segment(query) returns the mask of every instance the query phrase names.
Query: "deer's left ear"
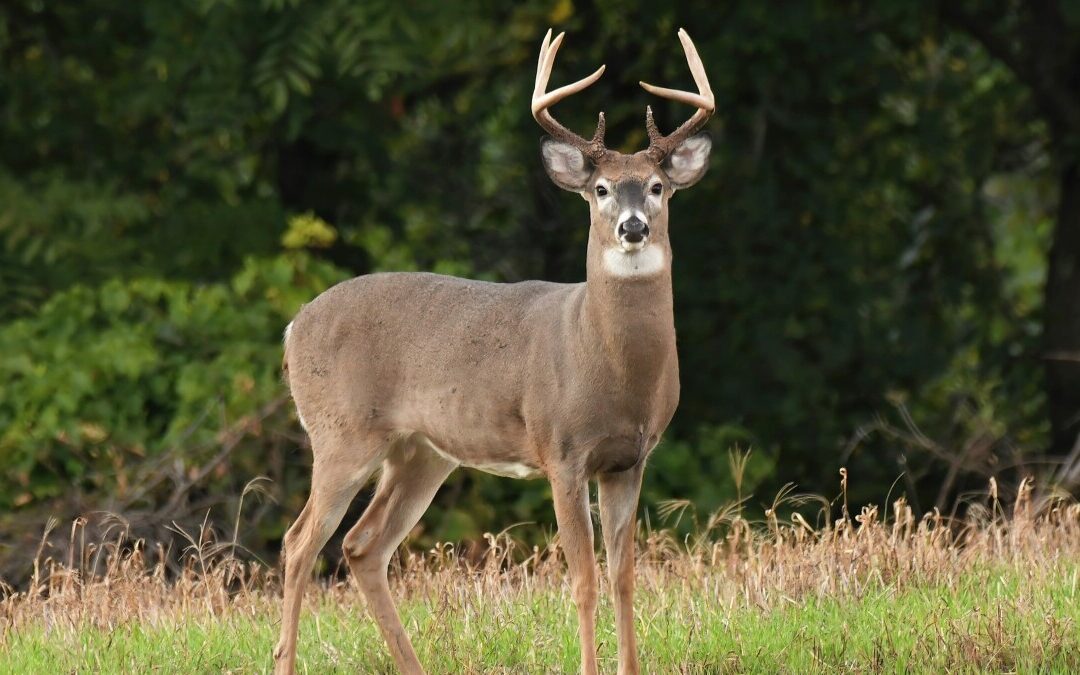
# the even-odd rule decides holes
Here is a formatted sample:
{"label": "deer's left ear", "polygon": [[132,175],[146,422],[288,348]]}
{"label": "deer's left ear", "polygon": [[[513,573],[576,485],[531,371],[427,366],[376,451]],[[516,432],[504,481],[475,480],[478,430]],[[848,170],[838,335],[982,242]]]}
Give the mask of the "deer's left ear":
{"label": "deer's left ear", "polygon": [[705,174],[712,145],[710,137],[705,132],[691,137],[682,142],[664,161],[661,167],[667,175],[673,188],[680,189],[690,187],[699,181]]}

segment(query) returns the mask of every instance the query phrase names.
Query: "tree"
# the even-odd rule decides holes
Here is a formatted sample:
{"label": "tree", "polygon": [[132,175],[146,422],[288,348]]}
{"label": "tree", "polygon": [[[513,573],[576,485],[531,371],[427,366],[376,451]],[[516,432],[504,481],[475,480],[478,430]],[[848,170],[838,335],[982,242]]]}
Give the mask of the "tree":
{"label": "tree", "polygon": [[947,0],[938,5],[944,23],[973,37],[993,56],[1008,66],[1031,92],[1039,112],[1050,126],[1051,150],[1058,175],[1059,203],[1048,261],[1043,318],[1046,383],[1053,449],[1062,453],[1080,445],[1080,3],[1063,0],[1004,0],[973,3]]}

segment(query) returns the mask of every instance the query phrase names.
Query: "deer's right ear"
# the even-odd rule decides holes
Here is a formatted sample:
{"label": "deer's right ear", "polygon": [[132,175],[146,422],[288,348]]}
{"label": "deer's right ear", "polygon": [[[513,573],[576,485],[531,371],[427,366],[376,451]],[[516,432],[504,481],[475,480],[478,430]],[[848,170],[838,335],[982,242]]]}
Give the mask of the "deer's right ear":
{"label": "deer's right ear", "polygon": [[593,168],[582,152],[572,145],[558,141],[549,137],[542,140],[542,159],[545,170],[554,183],[565,190],[580,193],[584,191],[593,172]]}

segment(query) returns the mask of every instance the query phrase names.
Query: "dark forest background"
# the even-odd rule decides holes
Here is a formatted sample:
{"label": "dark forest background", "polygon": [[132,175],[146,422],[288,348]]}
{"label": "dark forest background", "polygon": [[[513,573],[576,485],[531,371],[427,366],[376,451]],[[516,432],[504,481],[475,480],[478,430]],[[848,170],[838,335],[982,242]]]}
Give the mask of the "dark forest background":
{"label": "dark forest background", "polygon": [[[281,331],[299,306],[339,279],[377,270],[427,270],[494,280],[582,281],[588,220],[584,204],[550,184],[539,163],[540,131],[528,113],[536,56],[547,27],[569,32],[551,81],[555,87],[608,64],[604,78],[558,110],[560,120],[585,134],[605,110],[610,144],[627,152],[645,146],[644,107],[650,102],[667,130],[690,111],[649,97],[636,81],[693,88],[675,31],[686,26],[698,46],[717,98],[712,166],[703,182],[672,201],[676,310],[683,385],[681,409],[647,472],[643,509],[656,525],[663,500],[687,499],[701,515],[739,498],[760,512],[784,484],[831,497],[839,492],[838,468],[847,467],[849,499],[855,503],[905,494],[918,510],[950,509],[994,476],[1006,486],[1029,474],[1056,488],[1074,490],[1080,474],[1080,2],[1002,0],[741,2],[423,2],[372,0],[146,0],[142,2],[9,0],[0,5],[0,460],[0,576],[18,577],[51,516],[63,523],[79,515],[156,541],[209,517],[269,561],[307,494],[309,453],[279,377]],[[546,485],[460,471],[444,487],[413,541],[472,540],[522,521],[552,522]]]}

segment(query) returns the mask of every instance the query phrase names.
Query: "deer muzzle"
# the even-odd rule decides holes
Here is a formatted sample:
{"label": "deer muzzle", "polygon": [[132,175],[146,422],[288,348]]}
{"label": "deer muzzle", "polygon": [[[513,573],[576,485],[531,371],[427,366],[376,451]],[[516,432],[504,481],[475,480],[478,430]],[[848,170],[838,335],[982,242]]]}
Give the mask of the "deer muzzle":
{"label": "deer muzzle", "polygon": [[636,214],[634,214],[619,223],[617,229],[617,236],[624,249],[631,250],[642,248],[647,240],[650,231],[647,222]]}

